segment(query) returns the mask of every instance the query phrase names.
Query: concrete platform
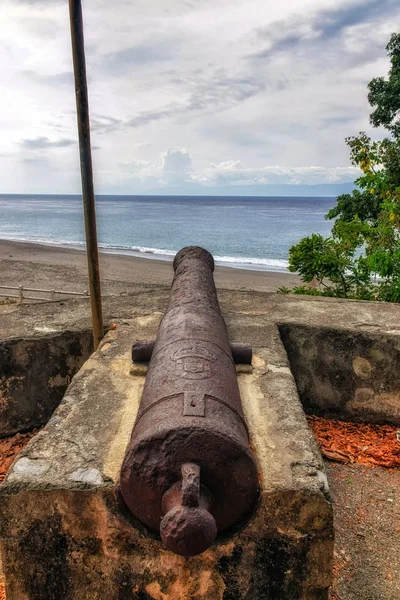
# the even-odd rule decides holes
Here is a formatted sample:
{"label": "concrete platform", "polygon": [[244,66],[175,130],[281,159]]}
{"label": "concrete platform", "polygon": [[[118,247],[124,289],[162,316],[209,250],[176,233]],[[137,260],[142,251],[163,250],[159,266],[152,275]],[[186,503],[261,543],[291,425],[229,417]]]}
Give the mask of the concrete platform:
{"label": "concrete platform", "polygon": [[187,599],[230,600],[314,600],[327,598],[332,564],[333,546],[332,508],[322,461],[314,439],[307,425],[278,327],[266,314],[275,302],[275,320],[279,311],[277,300],[265,300],[255,307],[255,294],[241,296],[239,308],[231,300],[227,311],[226,295],[222,296],[231,342],[251,342],[254,349],[253,369],[239,368],[238,378],[246,417],[260,472],[260,497],[251,515],[233,531],[224,533],[211,548],[200,556],[184,559],[165,550],[156,535],[151,534],[126,511],[118,492],[119,471],[137,412],[144,379],[144,370],[131,365],[130,348],[133,339],[154,337],[167,296],[162,290],[147,306],[130,304],[116,330],[108,333],[100,348],[83,366],[73,380],[63,400],[47,425],[18,457],[0,491],[1,550],[6,578],[8,600],[130,599],[179,600]]}
{"label": "concrete platform", "polygon": [[[277,326],[286,349],[302,403],[306,411],[344,419],[400,425],[400,304],[348,301],[337,299],[280,295],[267,293],[220,290],[219,297],[221,307],[231,331],[245,324],[243,341],[256,343],[265,328]],[[0,437],[44,425],[61,400],[69,382],[91,353],[90,312],[88,300],[70,300],[33,306],[8,307],[0,318]],[[170,290],[166,287],[143,287],[134,294],[104,297],[104,317],[106,328],[112,321],[122,325],[134,317],[141,317],[165,310]]]}

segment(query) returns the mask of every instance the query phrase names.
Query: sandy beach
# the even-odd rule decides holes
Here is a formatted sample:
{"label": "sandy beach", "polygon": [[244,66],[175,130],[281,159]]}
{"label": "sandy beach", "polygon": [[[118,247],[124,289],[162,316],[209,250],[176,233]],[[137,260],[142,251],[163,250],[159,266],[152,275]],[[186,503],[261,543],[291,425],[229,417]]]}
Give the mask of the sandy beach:
{"label": "sandy beach", "polygon": [[[64,289],[70,291],[84,291],[88,288],[86,253],[80,250],[21,242],[0,240],[0,285],[34,287],[50,289]],[[100,260],[103,294],[113,294],[126,293],[134,290],[136,285],[170,285],[173,273],[172,262],[168,261],[122,255],[101,253]],[[216,266],[215,279],[217,287],[221,289],[240,289],[273,292],[282,286],[290,287],[301,282],[298,276],[288,273],[248,270],[220,266]]]}

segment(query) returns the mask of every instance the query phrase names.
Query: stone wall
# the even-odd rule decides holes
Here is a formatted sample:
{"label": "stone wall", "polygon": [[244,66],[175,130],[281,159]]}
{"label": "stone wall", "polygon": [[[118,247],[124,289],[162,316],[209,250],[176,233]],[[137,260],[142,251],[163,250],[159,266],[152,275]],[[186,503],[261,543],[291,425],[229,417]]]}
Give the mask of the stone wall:
{"label": "stone wall", "polygon": [[279,325],[280,334],[288,355],[291,367],[304,408],[306,412],[352,421],[400,424],[400,341],[398,336],[331,328],[290,323]]}
{"label": "stone wall", "polygon": [[72,378],[90,355],[93,349],[92,336],[90,330],[74,332],[67,330],[56,334],[26,338],[19,337],[0,341],[0,438],[19,432],[23,432],[44,425],[60,402]]}

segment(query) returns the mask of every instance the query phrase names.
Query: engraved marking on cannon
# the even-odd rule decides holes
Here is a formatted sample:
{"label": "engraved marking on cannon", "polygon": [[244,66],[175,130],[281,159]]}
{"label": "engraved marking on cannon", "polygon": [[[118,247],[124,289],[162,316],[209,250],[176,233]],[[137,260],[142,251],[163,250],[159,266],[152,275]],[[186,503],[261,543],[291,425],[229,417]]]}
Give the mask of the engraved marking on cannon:
{"label": "engraved marking on cannon", "polygon": [[176,375],[185,379],[198,380],[209,379],[213,374],[212,364],[216,361],[216,356],[206,348],[197,344],[188,346],[177,351],[172,355],[172,359],[175,361]]}

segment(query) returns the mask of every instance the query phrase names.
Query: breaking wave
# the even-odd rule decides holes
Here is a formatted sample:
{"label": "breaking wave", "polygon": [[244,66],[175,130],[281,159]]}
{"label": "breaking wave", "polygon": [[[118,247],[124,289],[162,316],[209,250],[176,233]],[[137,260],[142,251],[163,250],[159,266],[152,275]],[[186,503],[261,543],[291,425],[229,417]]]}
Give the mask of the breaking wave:
{"label": "breaking wave", "polygon": [[[246,257],[222,256],[215,255],[214,258],[217,264],[241,269],[286,272],[288,265],[288,261],[280,259],[268,258]],[[99,248],[107,253],[136,256],[158,260],[172,260],[176,253],[179,249],[173,250],[156,248],[141,246],[134,246],[99,243]],[[56,240],[19,236],[0,236],[0,239],[5,239],[12,241],[41,244],[49,246],[63,247],[81,249],[85,249],[85,243],[81,241],[61,240]]]}

